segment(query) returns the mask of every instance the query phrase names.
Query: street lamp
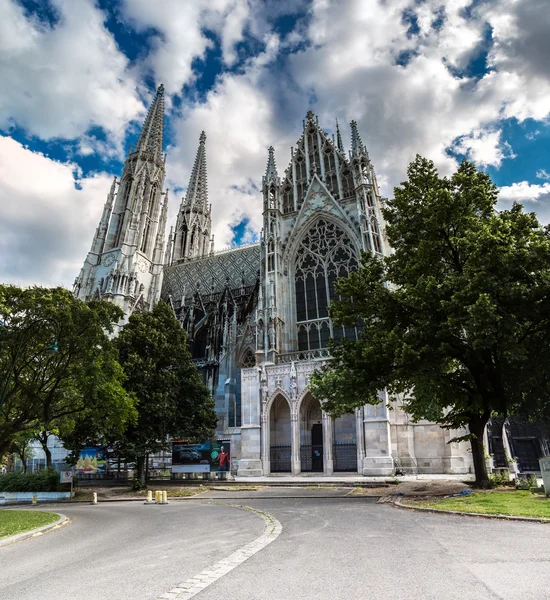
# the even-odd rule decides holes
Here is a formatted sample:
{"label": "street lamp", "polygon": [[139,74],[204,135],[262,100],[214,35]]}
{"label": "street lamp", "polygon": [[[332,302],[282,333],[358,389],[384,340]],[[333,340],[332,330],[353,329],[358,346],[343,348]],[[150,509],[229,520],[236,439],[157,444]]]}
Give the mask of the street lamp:
{"label": "street lamp", "polygon": [[[19,340],[15,356],[11,364],[6,381],[3,388],[2,395],[0,399],[0,409],[1,409],[6,399],[11,379],[21,350],[26,337],[29,332],[36,324],[46,323],[53,323],[58,333],[59,332],[59,328],[56,322],[46,318],[40,318],[33,321],[26,327],[22,330]],[[57,353],[59,350],[57,337],[55,337],[47,348],[47,351]]]}

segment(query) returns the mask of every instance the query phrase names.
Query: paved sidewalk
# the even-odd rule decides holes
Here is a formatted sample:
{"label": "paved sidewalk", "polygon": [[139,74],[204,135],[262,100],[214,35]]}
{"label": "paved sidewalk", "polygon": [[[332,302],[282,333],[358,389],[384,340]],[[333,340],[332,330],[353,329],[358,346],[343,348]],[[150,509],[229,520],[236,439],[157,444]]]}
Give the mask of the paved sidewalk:
{"label": "paved sidewalk", "polygon": [[374,477],[368,477],[355,474],[343,474],[325,475],[316,473],[310,475],[302,474],[294,476],[290,475],[274,475],[258,477],[234,477],[230,480],[249,485],[272,483],[298,484],[303,483],[312,484],[334,484],[339,483],[348,484],[353,483],[362,484],[369,483],[373,484],[400,481],[398,482],[419,481],[436,481],[449,480],[461,482],[473,482],[475,479],[473,475],[465,474],[461,475],[445,474],[427,474],[396,476]]}

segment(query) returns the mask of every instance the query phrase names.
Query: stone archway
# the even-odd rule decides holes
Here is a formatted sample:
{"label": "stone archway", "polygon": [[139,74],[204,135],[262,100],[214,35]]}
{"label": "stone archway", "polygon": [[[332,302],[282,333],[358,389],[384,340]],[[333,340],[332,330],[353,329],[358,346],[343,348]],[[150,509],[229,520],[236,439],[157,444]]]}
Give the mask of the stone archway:
{"label": "stone archway", "polygon": [[290,406],[286,398],[282,395],[277,395],[272,402],[269,411],[269,450],[270,472],[275,473],[291,473],[291,468],[292,445],[291,422],[291,411]]}
{"label": "stone archway", "polygon": [[308,472],[324,472],[324,441],[322,408],[318,400],[314,398],[312,394],[309,393],[305,395],[300,403],[299,419],[300,429],[300,449],[301,471]]}

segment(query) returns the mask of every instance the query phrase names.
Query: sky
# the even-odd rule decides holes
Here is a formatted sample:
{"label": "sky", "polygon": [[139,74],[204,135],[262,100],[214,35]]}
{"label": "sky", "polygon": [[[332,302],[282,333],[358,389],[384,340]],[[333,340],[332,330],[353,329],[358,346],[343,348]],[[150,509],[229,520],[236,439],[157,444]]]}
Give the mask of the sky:
{"label": "sky", "polygon": [[261,180],[267,161],[267,148],[273,144],[280,174],[285,169],[308,109],[318,115],[321,126],[332,134],[338,118],[346,148],[350,146],[349,122],[354,118],[373,162],[384,197],[391,197],[393,188],[406,178],[406,167],[418,153],[433,160],[442,174],[451,174],[464,156],[476,162],[500,186],[499,208],[509,208],[516,200],[546,224],[550,221],[550,12],[546,0],[147,0],[0,0],[0,283],[71,286],[87,254],[113,177],[120,175],[129,146],[134,143],[157,86],[162,82],[166,90],[165,144],[169,195],[169,224],[173,224],[190,175],[201,131],[205,129],[209,191],[217,249],[256,240],[261,224]]}

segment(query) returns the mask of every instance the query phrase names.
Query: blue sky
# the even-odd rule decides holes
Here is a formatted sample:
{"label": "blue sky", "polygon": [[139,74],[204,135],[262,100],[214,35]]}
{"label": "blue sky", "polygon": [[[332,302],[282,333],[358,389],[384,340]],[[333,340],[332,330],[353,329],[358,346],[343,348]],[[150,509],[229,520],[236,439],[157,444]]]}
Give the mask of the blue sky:
{"label": "blue sky", "polygon": [[513,200],[521,201],[545,223],[550,222],[550,43],[548,39],[550,16],[545,0],[393,0],[183,0],[0,0],[0,195],[0,254],[8,259],[0,265],[0,280],[26,283],[71,285],[85,256],[113,176],[119,175],[129,145],[135,142],[144,115],[159,82],[166,86],[166,116],[167,186],[170,190],[169,224],[173,224],[188,181],[201,131],[206,130],[209,186],[217,248],[255,240],[261,223],[261,197],[258,190],[270,145],[274,145],[280,172],[286,167],[291,148],[300,135],[306,110],[313,109],[325,129],[333,133],[336,117],[341,124],[345,144],[350,144],[347,123],[356,118],[386,196],[404,178],[407,164],[419,153],[433,159],[442,173],[451,173],[464,155],[488,171],[501,190],[500,207],[508,207]]}

